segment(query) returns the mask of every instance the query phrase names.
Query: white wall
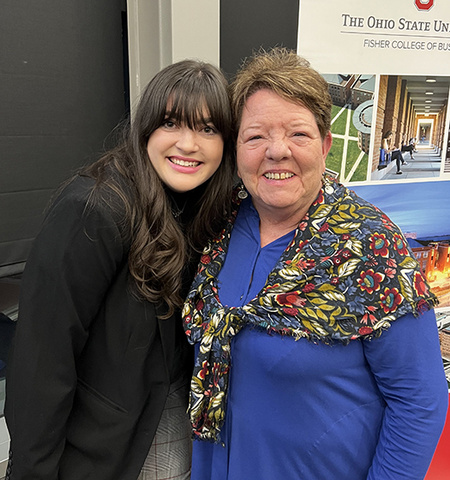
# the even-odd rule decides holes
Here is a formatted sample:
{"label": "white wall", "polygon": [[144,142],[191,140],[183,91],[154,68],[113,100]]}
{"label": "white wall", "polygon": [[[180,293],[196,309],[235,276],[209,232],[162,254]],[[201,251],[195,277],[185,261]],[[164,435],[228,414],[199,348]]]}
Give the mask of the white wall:
{"label": "white wall", "polygon": [[220,0],[127,0],[130,80],[130,96],[132,109],[141,90],[154,75],[162,68],[174,62],[187,58],[195,58],[219,65],[220,22]]}

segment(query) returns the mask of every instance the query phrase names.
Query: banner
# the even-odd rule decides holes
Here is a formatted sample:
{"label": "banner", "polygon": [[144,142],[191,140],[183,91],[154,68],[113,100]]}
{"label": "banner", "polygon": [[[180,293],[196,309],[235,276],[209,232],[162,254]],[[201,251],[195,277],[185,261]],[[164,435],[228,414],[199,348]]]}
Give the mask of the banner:
{"label": "banner", "polygon": [[[328,82],[333,104],[331,130],[334,143],[327,159],[327,169],[361,196],[386,212],[402,229],[433,290],[441,302],[436,311],[441,338],[450,340],[450,209],[450,144],[449,140],[450,42],[450,0],[348,0],[342,3],[325,0],[300,0],[298,53],[310,61],[312,67],[319,71]],[[450,386],[450,349],[443,349],[443,357]]]}

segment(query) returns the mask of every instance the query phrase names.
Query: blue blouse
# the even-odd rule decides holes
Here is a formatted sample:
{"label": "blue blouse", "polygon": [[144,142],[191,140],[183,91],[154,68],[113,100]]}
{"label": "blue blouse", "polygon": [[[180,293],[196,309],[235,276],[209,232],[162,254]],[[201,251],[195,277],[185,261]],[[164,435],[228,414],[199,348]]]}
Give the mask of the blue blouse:
{"label": "blue blouse", "polygon": [[[372,480],[423,479],[440,435],[447,411],[448,393],[440,352],[436,322],[433,310],[417,318],[409,314],[393,322],[390,329],[373,341],[354,341],[346,346],[340,344],[329,346],[277,335],[271,336],[255,327],[247,326],[231,341],[232,366],[225,424],[221,434],[222,442],[218,445],[195,440],[191,480]],[[244,306],[261,290],[269,273],[293,237],[294,230],[261,249],[259,233],[259,217],[249,198],[241,206],[232,235],[228,253],[219,278],[219,295],[223,305]]]}

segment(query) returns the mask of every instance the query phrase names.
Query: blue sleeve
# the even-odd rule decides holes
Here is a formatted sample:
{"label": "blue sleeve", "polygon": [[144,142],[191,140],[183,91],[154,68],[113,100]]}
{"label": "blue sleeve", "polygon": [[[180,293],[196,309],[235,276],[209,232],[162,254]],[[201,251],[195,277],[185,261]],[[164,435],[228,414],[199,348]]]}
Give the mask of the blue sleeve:
{"label": "blue sleeve", "polygon": [[367,480],[422,480],[426,474],[445,422],[448,402],[448,389],[443,367],[434,310],[431,310],[416,318],[412,314],[408,314],[394,321],[390,329],[382,334],[380,338],[363,342],[366,357],[387,405],[380,433],[377,449]]}

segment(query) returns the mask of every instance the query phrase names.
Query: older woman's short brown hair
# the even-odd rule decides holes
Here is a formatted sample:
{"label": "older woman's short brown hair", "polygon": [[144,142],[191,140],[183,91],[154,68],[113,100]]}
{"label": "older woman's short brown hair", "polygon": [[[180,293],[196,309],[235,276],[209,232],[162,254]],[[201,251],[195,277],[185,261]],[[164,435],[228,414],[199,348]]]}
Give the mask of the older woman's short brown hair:
{"label": "older woman's short brown hair", "polygon": [[238,72],[230,87],[231,101],[236,131],[239,129],[242,113],[246,100],[257,91],[263,89],[270,89],[288,101],[296,103],[306,107],[314,114],[322,138],[324,138],[330,129],[331,109],[332,104],[327,82],[317,71],[312,68],[307,60],[297,55],[295,51],[282,48],[275,48],[268,51],[261,50],[248,59]]}

